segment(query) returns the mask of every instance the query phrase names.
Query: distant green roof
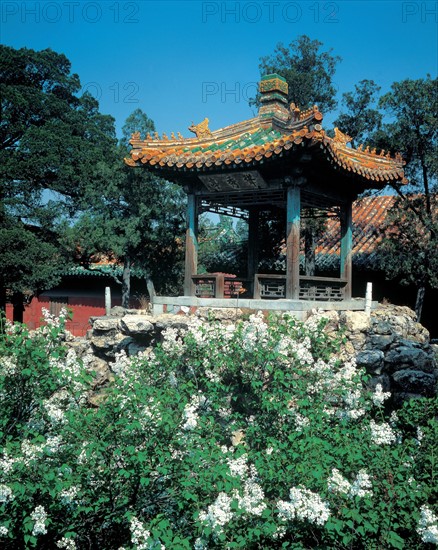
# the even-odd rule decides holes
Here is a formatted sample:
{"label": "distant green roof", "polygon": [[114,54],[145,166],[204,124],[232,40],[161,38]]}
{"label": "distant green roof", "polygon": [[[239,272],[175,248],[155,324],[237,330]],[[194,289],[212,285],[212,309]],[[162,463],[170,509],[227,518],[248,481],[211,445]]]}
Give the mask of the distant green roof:
{"label": "distant green roof", "polygon": [[[91,277],[100,277],[117,276],[121,276],[123,272],[123,266],[114,264],[114,265],[109,264],[105,265],[93,265],[93,264],[86,268],[86,267],[79,265],[71,267],[64,272],[63,275],[68,276]],[[141,269],[131,268],[131,276],[138,277],[142,277],[143,275]]]}

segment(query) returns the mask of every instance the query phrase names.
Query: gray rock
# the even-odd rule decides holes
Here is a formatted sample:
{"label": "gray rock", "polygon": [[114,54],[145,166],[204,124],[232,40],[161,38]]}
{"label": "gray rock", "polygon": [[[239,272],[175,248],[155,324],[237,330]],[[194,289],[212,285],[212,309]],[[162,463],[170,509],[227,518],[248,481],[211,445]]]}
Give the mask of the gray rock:
{"label": "gray rock", "polygon": [[402,392],[416,394],[431,397],[436,394],[436,380],[435,376],[421,371],[410,369],[406,369],[395,372],[392,377],[395,384],[396,389]]}
{"label": "gray rock", "polygon": [[390,391],[391,387],[391,383],[390,379],[388,375],[383,374],[383,375],[378,376],[374,376],[368,380],[365,386],[367,389],[372,390],[374,391],[377,385],[380,384],[382,388],[382,391],[386,392]]}
{"label": "gray rock", "polygon": [[340,321],[344,324],[347,331],[352,333],[361,332],[366,332],[370,325],[370,318],[365,312],[361,311],[345,311],[340,314]]}
{"label": "gray rock", "polygon": [[120,306],[115,306],[110,309],[110,315],[113,317],[122,317],[126,315],[127,314],[127,310],[124,308]]}
{"label": "gray rock", "polygon": [[100,317],[95,319],[93,323],[93,333],[96,331],[102,332],[117,331],[118,327],[119,320],[115,318],[109,317]]}
{"label": "gray rock", "polygon": [[157,330],[162,331],[166,329],[171,327],[177,329],[187,330],[189,325],[189,320],[186,316],[167,314],[163,314],[155,317],[155,323]]}
{"label": "gray rock", "polygon": [[68,347],[74,349],[78,357],[82,357],[86,354],[90,352],[90,343],[87,339],[78,337],[79,338],[76,338],[70,342],[68,342]]}
{"label": "gray rock", "polygon": [[429,373],[433,372],[434,366],[434,359],[432,354],[421,348],[419,344],[415,343],[410,343],[405,341],[403,344],[387,352],[385,359],[386,368],[390,371],[396,371],[404,369],[413,368],[417,370]]}
{"label": "gray rock", "polygon": [[203,319],[213,319],[219,321],[234,321],[242,316],[242,310],[239,308],[217,308],[199,307],[196,312],[197,316]]}
{"label": "gray rock", "polygon": [[133,341],[126,347],[126,351],[129,357],[134,356],[135,356],[144,351],[151,348],[147,346],[140,345]]}
{"label": "gray rock", "polygon": [[357,352],[361,351],[365,347],[367,340],[366,334],[362,332],[355,332],[357,333],[352,333],[347,336],[355,351]]}
{"label": "gray rock", "polygon": [[91,340],[92,347],[98,352],[104,352],[109,357],[113,357],[115,352],[115,348],[127,337],[122,334],[118,333],[114,335],[102,335],[94,336]]}
{"label": "gray rock", "polygon": [[388,321],[384,320],[383,321],[379,319],[373,319],[372,324],[372,329],[375,334],[380,335],[391,335],[393,331],[391,325]]}
{"label": "gray rock", "polygon": [[93,357],[89,363],[88,362],[87,370],[94,373],[95,377],[94,382],[94,387],[100,386],[104,384],[113,378],[113,376],[110,370],[107,362],[97,357]]}
{"label": "gray rock", "polygon": [[371,334],[367,340],[367,347],[376,349],[381,350],[387,350],[391,344],[395,341],[395,335],[391,334],[387,335],[377,334]]}
{"label": "gray rock", "polygon": [[135,315],[127,315],[120,320],[120,328],[124,334],[133,335],[146,335],[152,332],[155,326],[143,315]]}
{"label": "gray rock", "polygon": [[364,367],[368,373],[380,375],[384,364],[384,355],[383,351],[379,350],[365,350],[357,354],[356,361],[358,367]]}

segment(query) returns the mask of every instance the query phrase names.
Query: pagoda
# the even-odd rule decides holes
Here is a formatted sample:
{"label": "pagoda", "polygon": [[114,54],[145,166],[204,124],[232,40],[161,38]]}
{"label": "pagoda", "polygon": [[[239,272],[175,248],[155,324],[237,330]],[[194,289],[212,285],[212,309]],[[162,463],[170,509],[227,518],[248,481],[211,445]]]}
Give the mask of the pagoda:
{"label": "pagoda", "polygon": [[[131,155],[125,162],[131,167],[141,167],[182,186],[187,195],[187,212],[184,297],[168,299],[168,304],[201,305],[214,305],[214,300],[202,301],[201,296],[217,299],[217,305],[223,306],[224,289],[231,281],[234,287],[238,282],[220,274],[197,274],[198,215],[207,211],[240,217],[248,220],[248,274],[241,284],[250,289],[250,298],[240,305],[250,306],[251,299],[257,303],[254,307],[266,309],[275,301],[274,309],[300,310],[303,301],[329,307],[344,302],[344,308],[351,307],[352,265],[352,203],[365,189],[383,189],[388,183],[405,184],[402,158],[398,153],[393,159],[389,153],[361,146],[355,149],[350,146],[351,138],[335,127],[333,137],[329,137],[322,126],[323,115],[316,106],[303,111],[293,103],[288,103],[288,83],[276,73],[262,77],[260,84],[260,107],[257,117],[214,131],[210,130],[207,119],[189,128],[196,136],[186,139],[180,134],[146,136],[143,140],[139,133],[133,134],[130,142],[132,146]],[[300,217],[304,209],[312,209],[338,216],[341,224],[340,263],[339,277],[324,278],[300,275]],[[261,210],[285,217],[286,225],[285,243],[286,267],[284,274],[258,274],[257,229]]]}

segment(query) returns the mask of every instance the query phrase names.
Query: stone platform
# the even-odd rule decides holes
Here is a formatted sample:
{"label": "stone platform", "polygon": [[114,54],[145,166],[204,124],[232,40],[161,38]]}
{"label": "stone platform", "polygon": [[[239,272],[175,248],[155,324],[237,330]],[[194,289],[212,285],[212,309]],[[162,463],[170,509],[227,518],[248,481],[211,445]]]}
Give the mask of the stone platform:
{"label": "stone platform", "polygon": [[[260,310],[265,311],[277,311],[288,312],[299,320],[305,320],[309,311],[316,309],[326,311],[365,311],[365,298],[354,298],[349,300],[339,301],[318,301],[275,299],[276,300],[262,299],[228,298],[224,299],[214,298],[200,298],[189,296],[170,297],[158,296],[154,296],[152,311],[154,315],[160,315],[164,313],[179,314],[181,311],[186,312],[195,313],[198,308],[228,308],[233,309],[248,310],[256,312]],[[378,302],[372,302],[372,310],[378,306]]]}

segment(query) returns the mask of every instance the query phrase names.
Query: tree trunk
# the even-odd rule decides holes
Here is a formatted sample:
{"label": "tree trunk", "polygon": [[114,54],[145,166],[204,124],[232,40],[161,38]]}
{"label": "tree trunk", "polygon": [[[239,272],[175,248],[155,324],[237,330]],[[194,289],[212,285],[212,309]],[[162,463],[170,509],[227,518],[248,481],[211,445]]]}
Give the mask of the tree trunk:
{"label": "tree trunk", "polygon": [[420,322],[424,300],[425,292],[425,286],[419,286],[417,290],[417,294],[415,307],[415,311],[417,318],[417,322]]}
{"label": "tree trunk", "polygon": [[130,281],[131,261],[129,256],[125,256],[122,280],[122,308],[129,308],[130,296]]}
{"label": "tree trunk", "polygon": [[149,295],[150,300],[150,304],[153,304],[154,302],[155,294],[156,296],[154,285],[152,279],[151,279],[148,277],[146,277],[146,282],[147,288]]}

